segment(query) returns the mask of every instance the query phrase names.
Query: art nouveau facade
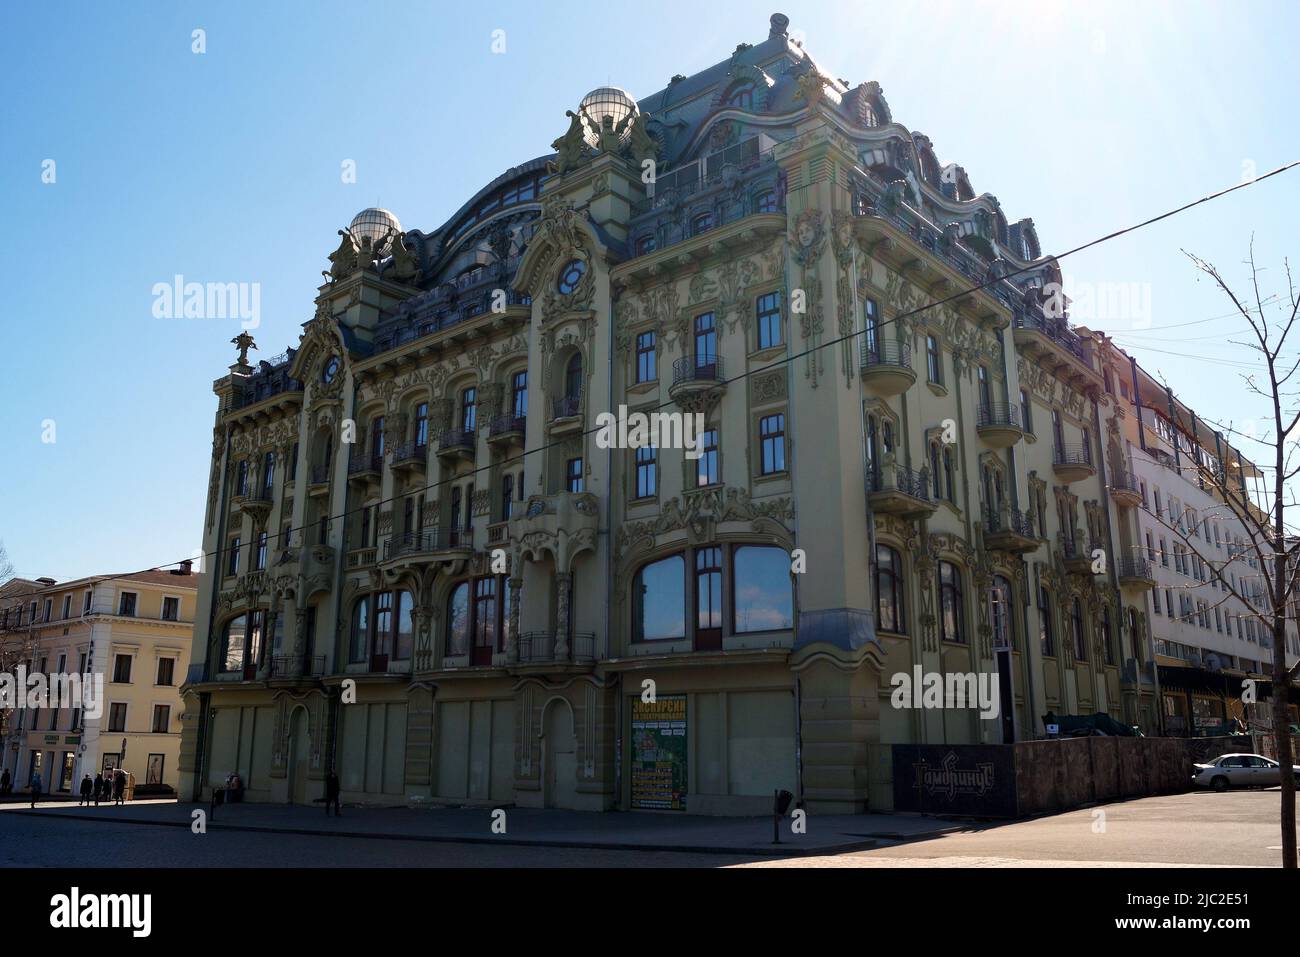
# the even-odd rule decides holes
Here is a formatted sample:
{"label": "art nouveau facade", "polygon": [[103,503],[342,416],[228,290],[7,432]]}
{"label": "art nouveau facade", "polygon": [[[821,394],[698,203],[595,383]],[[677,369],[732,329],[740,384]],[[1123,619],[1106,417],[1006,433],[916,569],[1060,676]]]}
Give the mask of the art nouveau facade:
{"label": "art nouveau facade", "polygon": [[46,793],[74,795],[83,775],[121,766],[134,774],[141,793],[162,785],[174,792],[178,786],[182,704],[179,690],[189,665],[198,575],[155,570],[116,576],[96,576],[60,583],[48,578],[10,580],[0,592],[0,639],[6,664],[46,675],[88,674],[102,678],[104,697],[99,715],[75,707],[7,710],[0,739],[3,767],[9,771],[16,789],[27,788],[34,772],[40,772]]}
{"label": "art nouveau facade", "polygon": [[[782,787],[816,810],[850,811],[891,804],[890,743],[1000,742],[1043,735],[1043,714],[1103,713],[1154,728],[1157,704],[1144,572],[1096,556],[1118,554],[1122,526],[1109,494],[1116,402],[1105,389],[1094,340],[1076,335],[1042,289],[1060,277],[1027,219],[1010,225],[992,194],[975,194],[961,167],[940,165],[927,138],[896,123],[877,83],[850,88],[824,74],[774,15],[768,39],[639,102],[614,89],[589,95],[555,150],[498,176],[435,232],[404,231],[388,212],[365,210],[343,236],[299,344],[255,369],[242,357],[214,386],[218,399],[204,549],[218,557],[199,609],[182,762],[191,795],[239,770],[253,800],[313,801],[333,761],[348,799],[760,813]],[[891,708],[891,676],[913,670],[997,673],[1002,715],[986,722],[969,710]],[[621,407],[704,413],[702,457],[676,449],[604,449],[594,441],[595,415]]]}

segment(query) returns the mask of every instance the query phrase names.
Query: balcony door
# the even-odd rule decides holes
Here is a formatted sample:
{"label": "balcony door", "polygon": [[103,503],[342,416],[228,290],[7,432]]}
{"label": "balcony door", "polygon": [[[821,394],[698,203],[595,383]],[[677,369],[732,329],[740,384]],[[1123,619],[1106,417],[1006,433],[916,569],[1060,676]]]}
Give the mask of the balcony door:
{"label": "balcony door", "polygon": [[694,350],[696,378],[711,379],[715,377],[717,364],[717,336],[714,315],[711,311],[694,317]]}

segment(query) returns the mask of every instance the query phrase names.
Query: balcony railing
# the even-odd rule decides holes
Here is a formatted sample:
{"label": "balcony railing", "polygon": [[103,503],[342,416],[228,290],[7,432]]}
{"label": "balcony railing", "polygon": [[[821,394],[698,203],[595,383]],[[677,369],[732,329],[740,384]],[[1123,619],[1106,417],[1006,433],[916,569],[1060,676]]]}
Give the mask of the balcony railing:
{"label": "balcony railing", "polygon": [[414,441],[410,441],[396,448],[393,453],[392,460],[394,465],[411,464],[422,464],[426,461],[427,453],[427,443]]}
{"label": "balcony railing", "polygon": [[870,492],[899,492],[926,502],[932,501],[930,489],[926,480],[919,472],[901,464],[890,466],[882,466],[867,475],[868,488]]}
{"label": "balcony railing", "polygon": [[439,441],[439,449],[444,451],[461,449],[474,450],[477,435],[473,429],[448,429],[441,433]]}
{"label": "balcony railing", "polygon": [[290,655],[286,656],[273,656],[271,662],[271,677],[276,678],[317,677],[324,675],[325,659],[323,655],[315,656]]}
{"label": "balcony railing", "polygon": [[348,472],[349,476],[370,472],[382,472],[383,464],[382,455],[376,455],[366,456],[353,456],[348,462]]}
{"label": "balcony railing", "polygon": [[863,335],[860,345],[861,365],[863,369],[879,367],[890,367],[911,368],[911,359],[910,346],[905,343],[900,343],[895,340],[882,338],[878,334],[874,337]]}
{"label": "balcony railing", "polygon": [[1028,538],[1034,537],[1033,521],[1029,513],[1020,511],[1009,507],[999,510],[986,505],[983,509],[984,526],[988,533],[1011,533]]}
{"label": "balcony railing", "polygon": [[1020,409],[1016,403],[1008,402],[993,402],[987,405],[981,405],[978,411],[977,422],[977,427],[1010,427],[1019,429],[1023,427]]}
{"label": "balcony railing", "polygon": [[1118,563],[1118,575],[1122,578],[1130,578],[1153,579],[1152,565],[1150,561],[1144,558],[1129,557],[1120,559]]}
{"label": "balcony railing", "polygon": [[495,437],[517,432],[522,434],[526,429],[526,417],[510,414],[501,414],[493,417],[489,425],[489,437]]}
{"label": "balcony railing", "polygon": [[518,642],[520,662],[552,661],[555,642],[555,635],[551,632],[529,632],[521,635]]}
{"label": "balcony railing", "polygon": [[581,395],[555,397],[552,400],[552,418],[557,419],[573,417],[582,413],[582,399]]}
{"label": "balcony railing", "polygon": [[1071,445],[1069,446],[1058,446],[1054,449],[1053,458],[1053,465],[1079,465],[1091,467],[1093,463],[1090,446],[1083,445],[1081,446]]}
{"label": "balcony railing", "polygon": [[384,559],[387,560],[408,555],[423,554],[454,549],[463,549],[472,547],[473,527],[442,526],[419,532],[410,532],[393,536],[384,545]]}
{"label": "balcony railing", "polygon": [[1041,312],[1019,307],[1014,313],[1014,328],[1030,330],[1041,333],[1069,352],[1086,365],[1092,366],[1081,339],[1069,327],[1068,321],[1063,318],[1051,318]]}
{"label": "balcony railing", "polygon": [[326,464],[311,466],[310,475],[311,484],[316,485],[327,484],[330,479],[331,466]]}
{"label": "balcony railing", "polygon": [[675,360],[673,367],[673,384],[692,382],[714,383],[726,381],[723,360],[717,356],[705,354],[685,357]]}

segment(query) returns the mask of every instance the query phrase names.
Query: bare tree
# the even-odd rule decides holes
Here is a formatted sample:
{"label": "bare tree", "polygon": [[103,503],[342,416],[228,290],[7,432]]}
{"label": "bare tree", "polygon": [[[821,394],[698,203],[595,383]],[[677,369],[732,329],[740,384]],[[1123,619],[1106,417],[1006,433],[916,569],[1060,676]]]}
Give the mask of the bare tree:
{"label": "bare tree", "polygon": [[9,581],[13,576],[13,564],[8,558],[6,550],[2,540],[0,540],[0,586]]}
{"label": "bare tree", "polygon": [[[1216,509],[1243,531],[1237,547],[1229,547],[1227,560],[1203,550],[1205,514],[1186,522],[1186,516],[1157,516],[1161,524],[1201,562],[1226,596],[1208,610],[1233,597],[1245,608],[1244,618],[1256,620],[1272,642],[1272,728],[1281,769],[1281,842],[1283,867],[1297,867],[1295,799],[1296,787],[1288,705],[1290,682],[1300,668],[1287,669],[1286,622],[1300,600],[1300,537],[1287,524],[1287,507],[1295,502],[1288,483],[1300,472],[1293,432],[1300,423],[1300,393],[1291,382],[1300,366],[1300,354],[1285,354],[1288,337],[1300,312],[1300,299],[1286,263],[1286,296],[1263,297],[1252,243],[1248,259],[1251,293],[1245,297],[1237,295],[1215,266],[1188,252],[1189,259],[1226,295],[1249,328],[1240,344],[1260,356],[1261,369],[1242,375],[1248,392],[1262,400],[1268,412],[1258,420],[1269,424],[1262,430],[1243,431],[1207,418],[1203,422],[1215,428],[1215,448],[1201,444],[1196,424],[1176,420],[1177,429],[1191,436],[1189,462],[1182,467],[1221,503]],[[1255,460],[1262,479],[1248,489],[1245,460]],[[1252,443],[1259,452],[1245,457],[1233,447],[1232,441]],[[1240,575],[1228,567],[1240,570],[1243,560],[1253,573]]]}

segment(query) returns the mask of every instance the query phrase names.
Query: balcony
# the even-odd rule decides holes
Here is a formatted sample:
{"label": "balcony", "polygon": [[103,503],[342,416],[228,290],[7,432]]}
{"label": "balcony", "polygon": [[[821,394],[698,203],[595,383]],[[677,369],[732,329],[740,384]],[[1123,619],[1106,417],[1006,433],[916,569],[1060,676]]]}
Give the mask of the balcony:
{"label": "balcony", "polygon": [[1019,407],[1015,403],[1005,402],[995,402],[989,405],[979,407],[977,419],[977,433],[985,443],[995,448],[1004,449],[1013,445],[1024,436],[1022,421]]}
{"label": "balcony", "polygon": [[916,374],[911,365],[910,346],[904,343],[881,339],[878,334],[871,338],[864,336],[861,345],[860,366],[863,385],[877,395],[888,397],[902,394],[916,382]]}
{"label": "balcony", "polygon": [[476,432],[472,429],[465,429],[449,429],[443,432],[440,437],[437,452],[439,459],[449,463],[454,463],[461,460],[473,461],[475,457],[476,439]]}
{"label": "balcony", "polygon": [[1154,571],[1151,562],[1144,558],[1123,558],[1118,563],[1117,573],[1121,587],[1149,590],[1155,587]]}
{"label": "balcony", "polygon": [[472,527],[441,526],[420,532],[409,532],[391,537],[383,546],[383,563],[420,558],[431,559],[465,557],[472,551]]}
{"label": "balcony", "polygon": [[509,540],[509,521],[505,520],[488,525],[487,529],[488,543],[489,546],[495,546],[503,544]]}
{"label": "balcony", "polygon": [[425,470],[427,466],[427,453],[428,447],[426,442],[411,441],[396,448],[392,455],[392,466],[395,471]]}
{"label": "balcony", "polygon": [[362,484],[377,483],[381,480],[383,465],[382,454],[369,456],[359,455],[353,456],[348,463],[348,481]]}
{"label": "balcony", "polygon": [[272,656],[271,663],[270,681],[295,682],[305,680],[314,680],[323,676],[325,668],[325,657],[321,655],[314,656],[300,655]]}
{"label": "balcony", "polygon": [[674,362],[672,383],[669,389],[669,397],[686,412],[701,411],[701,403],[710,403],[726,391],[726,378],[723,361],[720,357],[712,355],[695,355],[681,358]]}
{"label": "balcony", "polygon": [[265,516],[270,510],[273,504],[273,490],[264,488],[260,488],[244,494],[235,495],[232,499],[232,504],[242,512],[257,519]]}
{"label": "balcony", "polygon": [[1093,575],[1093,568],[1094,560],[1093,551],[1100,547],[1094,544],[1086,544],[1076,537],[1072,539],[1061,539],[1061,548],[1065,568],[1068,573]]}
{"label": "balcony", "polygon": [[1068,484],[1089,478],[1097,473],[1092,461],[1091,449],[1087,446],[1056,446],[1053,456],[1053,470],[1057,477]]}
{"label": "balcony", "polygon": [[984,545],[991,550],[1003,551],[1018,554],[1025,554],[1035,551],[1040,543],[1034,534],[1032,521],[1028,513],[1008,507],[996,509],[985,506],[983,518],[984,528]]}
{"label": "balcony", "polygon": [[548,425],[549,431],[555,435],[560,435],[582,431],[583,423],[583,397],[579,395],[552,397],[551,404],[552,419]]}
{"label": "balcony", "polygon": [[346,565],[349,570],[364,568],[374,565],[377,557],[377,548],[373,546],[353,548],[347,554]]}
{"label": "balcony", "polygon": [[1013,319],[1015,348],[1039,364],[1054,368],[1057,375],[1063,374],[1081,383],[1097,384],[1102,377],[1096,370],[1082,339],[1071,329],[1066,319],[1049,317],[1038,306],[1028,307],[1020,303],[1015,310]]}
{"label": "balcony", "polygon": [[881,465],[875,474],[867,473],[868,503],[873,512],[896,515],[904,518],[913,519],[928,516],[936,510],[937,504],[930,496],[927,480],[923,474],[902,465]]}
{"label": "balcony", "polygon": [[310,496],[328,496],[331,470],[330,464],[311,465],[307,491]]}
{"label": "balcony", "polygon": [[488,440],[489,445],[506,448],[515,445],[523,446],[526,430],[526,417],[510,414],[501,414],[493,417],[489,425]]}
{"label": "balcony", "polygon": [[1112,499],[1118,504],[1125,507],[1138,507],[1142,502],[1141,490],[1137,479],[1127,472],[1120,472],[1112,475],[1109,487],[1109,492]]}
{"label": "balcony", "polygon": [[595,635],[590,633],[574,633],[571,637],[566,657],[556,658],[556,635],[552,632],[529,632],[520,635],[519,644],[519,665],[531,665],[561,663],[589,663],[595,661]]}

